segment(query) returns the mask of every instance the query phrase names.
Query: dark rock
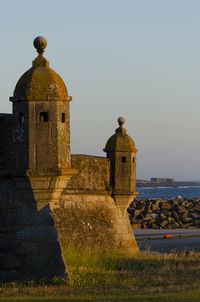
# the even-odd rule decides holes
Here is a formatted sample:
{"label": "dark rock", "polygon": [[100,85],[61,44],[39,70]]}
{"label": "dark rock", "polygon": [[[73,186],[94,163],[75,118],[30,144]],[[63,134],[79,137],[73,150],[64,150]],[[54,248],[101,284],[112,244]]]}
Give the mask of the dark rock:
{"label": "dark rock", "polygon": [[200,227],[200,204],[199,199],[195,199],[179,198],[177,199],[171,198],[163,200],[159,199],[146,199],[135,200],[134,203],[136,211],[131,213],[130,218],[131,222],[135,225],[140,224],[144,229],[148,225],[149,228],[178,228],[185,227],[183,228]]}
{"label": "dark rock", "polygon": [[196,212],[191,212],[193,213],[189,213],[189,217],[191,217],[193,219],[199,219],[200,218],[200,214]]}
{"label": "dark rock", "polygon": [[161,227],[166,227],[164,226],[168,225],[169,221],[168,223],[168,220],[163,220],[160,224]]}
{"label": "dark rock", "polygon": [[166,219],[167,216],[163,213],[161,213],[160,216],[162,219]]}
{"label": "dark rock", "polygon": [[134,215],[134,217],[138,217],[141,212],[141,210],[135,210]]}
{"label": "dark rock", "polygon": [[132,228],[141,228],[141,224],[139,223],[131,225],[134,227]]}

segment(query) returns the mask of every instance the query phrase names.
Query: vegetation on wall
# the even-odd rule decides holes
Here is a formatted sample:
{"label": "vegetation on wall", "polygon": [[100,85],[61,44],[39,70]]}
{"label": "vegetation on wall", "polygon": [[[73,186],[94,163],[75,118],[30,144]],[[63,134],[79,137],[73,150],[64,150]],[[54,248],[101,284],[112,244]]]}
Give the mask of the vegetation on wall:
{"label": "vegetation on wall", "polygon": [[105,204],[99,204],[97,203],[89,205],[77,203],[73,203],[63,210],[63,207],[61,206],[53,211],[53,214],[59,234],[59,238],[61,242],[62,246],[66,245],[73,245],[77,247],[86,248],[96,248],[100,247],[105,249],[114,246],[116,241],[114,229],[114,220],[112,212],[110,208],[105,206]]}

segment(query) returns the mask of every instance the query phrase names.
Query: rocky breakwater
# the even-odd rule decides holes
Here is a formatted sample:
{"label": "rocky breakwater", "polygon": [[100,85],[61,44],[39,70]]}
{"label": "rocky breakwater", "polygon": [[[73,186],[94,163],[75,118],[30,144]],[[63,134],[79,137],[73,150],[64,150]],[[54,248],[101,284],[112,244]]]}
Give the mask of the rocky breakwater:
{"label": "rocky breakwater", "polygon": [[134,229],[135,228],[144,228],[163,229],[186,228],[200,228],[200,198],[191,199],[183,198],[179,196],[177,198],[163,199],[135,199],[131,204],[128,210],[130,221]]}

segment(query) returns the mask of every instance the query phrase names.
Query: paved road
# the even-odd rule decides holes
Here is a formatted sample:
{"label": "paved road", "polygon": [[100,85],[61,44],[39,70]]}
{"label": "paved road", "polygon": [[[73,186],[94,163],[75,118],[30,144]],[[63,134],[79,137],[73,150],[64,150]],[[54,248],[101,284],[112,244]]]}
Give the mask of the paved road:
{"label": "paved road", "polygon": [[136,238],[154,237],[163,236],[166,234],[171,234],[176,236],[183,235],[200,235],[200,228],[188,229],[152,229],[149,228],[145,229],[135,229],[133,230]]}
{"label": "paved road", "polygon": [[[157,239],[149,240],[144,240],[138,241],[138,245],[141,251],[144,250],[148,250],[157,252],[162,253],[168,253],[174,251],[172,250],[181,251],[187,251],[192,250],[196,252],[200,252],[200,237],[192,237],[190,238],[181,238],[163,239],[155,240]],[[149,237],[151,238],[160,236],[161,237],[165,235],[166,234],[171,234],[176,236],[185,235],[200,235],[200,229],[175,229],[171,230],[163,229],[165,230],[143,229],[134,229],[135,238],[145,238]]]}

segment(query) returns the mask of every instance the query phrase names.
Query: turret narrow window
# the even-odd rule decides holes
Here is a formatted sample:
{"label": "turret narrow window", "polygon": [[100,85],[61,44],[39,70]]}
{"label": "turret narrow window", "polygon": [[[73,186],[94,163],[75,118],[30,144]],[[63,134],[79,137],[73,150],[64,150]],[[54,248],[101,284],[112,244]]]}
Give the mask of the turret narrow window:
{"label": "turret narrow window", "polygon": [[63,124],[65,121],[65,113],[62,113],[62,115],[61,120]]}
{"label": "turret narrow window", "polygon": [[133,163],[135,163],[135,158],[133,156]]}
{"label": "turret narrow window", "polygon": [[126,161],[126,157],[122,157],[122,162],[125,163]]}
{"label": "turret narrow window", "polygon": [[19,122],[20,124],[24,124],[24,114],[23,113],[19,113]]}
{"label": "turret narrow window", "polygon": [[49,120],[49,113],[47,112],[41,112],[40,115],[40,122],[48,122]]}

